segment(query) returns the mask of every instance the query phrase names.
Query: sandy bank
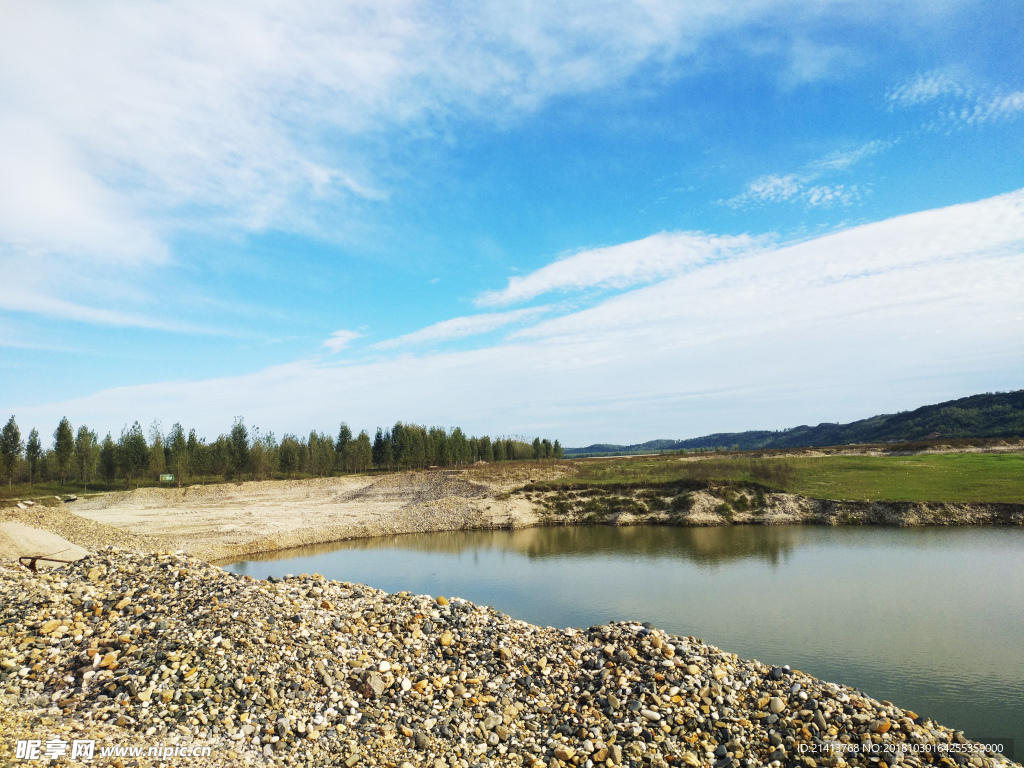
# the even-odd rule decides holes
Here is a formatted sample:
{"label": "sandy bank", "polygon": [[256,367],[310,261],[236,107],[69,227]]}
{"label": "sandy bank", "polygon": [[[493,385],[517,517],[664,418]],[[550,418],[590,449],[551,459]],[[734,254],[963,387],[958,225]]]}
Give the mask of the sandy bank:
{"label": "sandy bank", "polygon": [[56,506],[0,510],[0,523],[15,525],[16,536],[0,533],[0,559],[57,551],[73,545],[92,552],[107,544],[138,551],[183,551],[210,561],[223,561],[294,547],[403,533],[581,524],[706,526],[735,524],[920,525],[1024,525],[1024,504],[954,504],[906,502],[843,502],[711,484],[699,489],[590,489],[566,492],[530,491],[529,476],[488,478],[460,472],[421,472],[290,481],[251,482],[183,488],[151,488],[107,494]]}

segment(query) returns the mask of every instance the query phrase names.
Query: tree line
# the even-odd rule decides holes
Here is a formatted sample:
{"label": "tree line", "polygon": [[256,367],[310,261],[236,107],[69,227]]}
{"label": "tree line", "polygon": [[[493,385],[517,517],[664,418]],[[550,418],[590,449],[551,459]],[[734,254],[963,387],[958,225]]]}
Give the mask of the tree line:
{"label": "tree line", "polygon": [[122,481],[126,488],[170,473],[178,485],[222,478],[228,480],[286,478],[365,472],[372,469],[397,470],[463,466],[471,463],[555,459],[564,457],[559,440],[479,437],[468,437],[459,426],[449,429],[399,422],[389,429],[378,428],[372,441],[365,429],[356,434],[342,421],[336,437],[324,432],[311,431],[308,436],[283,435],[279,442],[273,433],[247,427],[242,416],[235,419],[230,431],[209,442],[176,422],[166,434],[158,420],[145,433],[138,421],[124,428],[116,440],[109,431],[103,439],[83,424],[76,431],[66,417],[59,422],[49,445],[44,445],[34,427],[25,441],[13,415],[0,433],[0,475],[12,486],[15,482],[42,483],[103,483],[109,487]]}

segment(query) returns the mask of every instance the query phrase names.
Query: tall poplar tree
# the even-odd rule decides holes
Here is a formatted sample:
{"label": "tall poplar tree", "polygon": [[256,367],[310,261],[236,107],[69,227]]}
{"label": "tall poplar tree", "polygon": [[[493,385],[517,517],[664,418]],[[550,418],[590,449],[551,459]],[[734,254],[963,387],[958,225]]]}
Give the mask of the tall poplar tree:
{"label": "tall poplar tree", "polygon": [[249,440],[248,431],[245,425],[243,417],[239,416],[235,420],[229,435],[227,443],[228,453],[228,470],[233,478],[239,478],[249,465]]}
{"label": "tall poplar tree", "polygon": [[10,488],[12,485],[14,472],[21,455],[23,447],[20,430],[15,421],[15,417],[12,415],[0,434],[0,462],[3,472],[7,474]]}
{"label": "tall poplar tree", "polygon": [[34,428],[30,432],[25,451],[26,462],[29,469],[29,483],[32,484],[38,462],[42,454],[42,446],[39,439],[38,429]]}
{"label": "tall poplar tree", "polygon": [[54,453],[61,484],[65,483],[66,478],[74,452],[75,436],[70,422],[64,416],[54,433]]}
{"label": "tall poplar tree", "polygon": [[352,469],[351,465],[351,451],[353,440],[352,429],[343,421],[340,426],[338,438],[335,445],[336,457],[336,467],[343,471],[348,471]]}
{"label": "tall poplar tree", "polygon": [[112,483],[116,475],[117,463],[117,457],[116,446],[109,431],[103,441],[100,447],[100,459],[99,457],[100,470],[108,486]]}
{"label": "tall poplar tree", "polygon": [[181,423],[174,423],[168,436],[168,444],[170,455],[170,470],[175,475],[178,487],[181,488],[182,477],[189,469],[190,460],[187,441]]}
{"label": "tall poplar tree", "polygon": [[290,479],[294,473],[298,468],[300,447],[298,439],[294,435],[288,434],[284,434],[278,450],[280,472],[281,471]]}
{"label": "tall poplar tree", "polygon": [[95,463],[95,455],[94,451],[98,437],[83,424],[79,429],[76,437],[74,450],[76,467],[78,471],[78,478],[83,484],[85,491],[92,478]]}
{"label": "tall poplar tree", "polygon": [[151,475],[159,480],[160,476],[166,472],[166,461],[162,431],[162,426],[159,420],[154,420],[151,425],[150,430],[150,456],[148,468]]}
{"label": "tall poplar tree", "polygon": [[137,420],[130,429],[123,429],[117,445],[117,463],[126,478],[126,488],[130,487],[130,481],[146,471],[151,454],[141,427]]}

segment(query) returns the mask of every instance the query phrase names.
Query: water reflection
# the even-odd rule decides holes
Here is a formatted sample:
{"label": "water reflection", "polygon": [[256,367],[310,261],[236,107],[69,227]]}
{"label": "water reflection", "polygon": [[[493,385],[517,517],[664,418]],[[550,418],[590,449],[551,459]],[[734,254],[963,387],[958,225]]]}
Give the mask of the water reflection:
{"label": "water reflection", "polygon": [[[647,526],[615,527],[601,526],[569,526],[521,529],[512,531],[446,532],[425,535],[407,534],[313,545],[249,556],[251,562],[268,562],[321,555],[343,550],[395,550],[455,554],[485,550],[514,552],[532,559],[605,556],[630,558],[640,555],[650,558],[684,558],[698,564],[715,565],[738,559],[756,558],[776,566],[792,551],[808,539],[808,528],[799,526],[670,528]],[[241,561],[236,571],[244,574],[245,561]]]}
{"label": "water reflection", "polygon": [[1024,744],[1024,578],[1024,530],[1017,528],[838,528],[807,526],[693,528],[593,526],[395,536],[271,553],[228,568],[256,576],[318,572],[331,579],[361,582],[386,590],[461,596],[539,625],[583,627],[612,620],[647,619],[673,633],[696,636],[744,657],[789,664],[823,678],[842,682],[963,729],[975,737],[1011,737]]}

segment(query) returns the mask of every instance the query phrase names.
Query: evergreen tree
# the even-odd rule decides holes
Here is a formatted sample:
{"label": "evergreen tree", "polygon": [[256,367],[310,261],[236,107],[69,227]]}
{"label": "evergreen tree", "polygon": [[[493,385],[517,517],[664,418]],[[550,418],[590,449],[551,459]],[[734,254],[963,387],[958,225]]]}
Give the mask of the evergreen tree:
{"label": "evergreen tree", "polygon": [[464,464],[469,460],[469,444],[465,435],[459,427],[455,427],[451,432],[449,439],[451,463],[456,466]]}
{"label": "evergreen tree", "polygon": [[194,433],[194,429],[190,433],[190,446],[189,450],[190,458],[190,477],[194,477],[198,473],[202,484],[205,485],[206,476],[212,472],[213,460],[214,446],[208,445],[205,438],[197,439],[193,442],[191,438]]}
{"label": "evergreen tree", "polygon": [[130,429],[123,429],[117,445],[117,463],[126,480],[126,489],[130,486],[131,480],[140,477],[147,469],[151,454],[141,427],[136,420]]}
{"label": "evergreen tree", "polygon": [[282,438],[278,451],[280,472],[282,472],[290,479],[294,473],[298,468],[300,447],[299,442],[294,435],[285,434]]}
{"label": "evergreen tree", "polygon": [[230,475],[231,457],[230,437],[221,434],[217,439],[210,447],[207,457],[208,458],[207,469],[208,473],[214,475],[222,475],[226,478]]}
{"label": "evergreen tree", "polygon": [[83,483],[84,490],[87,490],[88,483],[91,481],[95,465],[95,449],[98,437],[83,424],[79,429],[76,437],[74,450],[75,456],[75,461],[78,472],[79,481]]}
{"label": "evergreen tree", "polygon": [[373,454],[369,434],[363,429],[354,442],[354,446],[352,450],[352,470],[358,472],[366,472],[370,467],[373,460]]}
{"label": "evergreen tree", "polygon": [[41,480],[46,481],[52,480],[56,475],[56,460],[52,449],[46,449],[42,451],[39,460],[39,466],[38,475]]}
{"label": "evergreen tree", "polygon": [[182,477],[189,468],[189,457],[188,442],[185,436],[184,431],[180,423],[175,423],[172,427],[167,440],[170,455],[169,468],[176,478],[178,487],[181,488]]}
{"label": "evergreen tree", "polygon": [[149,465],[148,466],[150,474],[159,480],[160,476],[166,472],[166,458],[161,424],[158,420],[154,420],[151,425],[150,430],[150,444],[151,444]]}
{"label": "evergreen tree", "polygon": [[264,437],[260,435],[258,428],[254,427],[252,441],[250,448],[250,464],[255,480],[261,480],[268,476],[272,477],[277,465],[278,457],[278,449],[275,438],[272,432],[268,432]]}
{"label": "evergreen tree", "polygon": [[200,454],[205,448],[205,439],[202,445],[198,439],[194,428],[189,431],[186,450],[188,459],[186,469],[190,483],[195,473],[199,472],[202,476],[206,472],[201,470],[205,464],[202,460]]}
{"label": "evergreen tree", "polygon": [[228,471],[232,477],[241,477],[242,473],[249,467],[249,435],[242,416],[238,416],[235,420],[228,438]]}
{"label": "evergreen tree", "polygon": [[316,473],[321,477],[330,475],[335,463],[335,455],[334,441],[326,433],[310,433],[310,447],[312,458],[312,465]]}
{"label": "evergreen tree", "polygon": [[484,436],[479,440],[480,451],[479,456],[480,460],[491,464],[495,459],[494,456],[493,447],[489,436]]}
{"label": "evergreen tree", "polygon": [[29,483],[32,484],[38,462],[42,454],[42,447],[39,438],[38,430],[34,428],[30,432],[25,452],[26,460],[29,470]]}
{"label": "evergreen tree", "polygon": [[0,434],[0,467],[8,477],[9,489],[12,485],[14,472],[22,453],[23,447],[20,430],[15,421],[15,417],[12,415]]}
{"label": "evergreen tree", "polygon": [[101,445],[99,462],[101,471],[108,486],[114,481],[116,473],[117,462],[116,455],[116,447],[114,442],[110,433],[108,432]]}
{"label": "evergreen tree", "polygon": [[74,452],[74,433],[70,423],[66,417],[61,420],[54,434],[54,452],[56,464],[56,469],[59,475],[61,484],[65,483],[66,478]]}
{"label": "evergreen tree", "polygon": [[556,438],[553,445],[552,452],[553,458],[558,459],[562,459],[564,456],[564,450]]}
{"label": "evergreen tree", "polygon": [[436,426],[431,428],[429,433],[430,443],[430,449],[429,462],[434,465],[441,466],[448,466],[451,464],[450,457],[450,449],[447,431],[442,427]]}
{"label": "evergreen tree", "polygon": [[337,469],[347,471],[351,469],[349,465],[351,461],[351,445],[353,441],[353,436],[350,427],[343,421],[340,426],[338,438],[335,445]]}
{"label": "evergreen tree", "polygon": [[394,465],[394,459],[392,439],[390,432],[381,430],[378,426],[372,450],[373,454],[373,462],[378,468],[385,469],[391,469]]}

